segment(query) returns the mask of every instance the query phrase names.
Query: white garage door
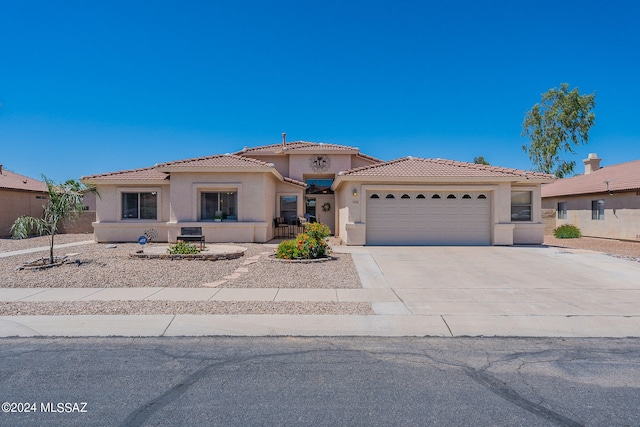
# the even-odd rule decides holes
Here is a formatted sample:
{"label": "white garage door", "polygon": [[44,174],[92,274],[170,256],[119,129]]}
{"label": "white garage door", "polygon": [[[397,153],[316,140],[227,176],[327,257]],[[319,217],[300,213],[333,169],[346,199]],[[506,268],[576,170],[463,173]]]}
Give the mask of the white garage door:
{"label": "white garage door", "polygon": [[491,206],[488,192],[415,192],[376,191],[367,193],[366,244],[371,245],[489,245],[491,241]]}

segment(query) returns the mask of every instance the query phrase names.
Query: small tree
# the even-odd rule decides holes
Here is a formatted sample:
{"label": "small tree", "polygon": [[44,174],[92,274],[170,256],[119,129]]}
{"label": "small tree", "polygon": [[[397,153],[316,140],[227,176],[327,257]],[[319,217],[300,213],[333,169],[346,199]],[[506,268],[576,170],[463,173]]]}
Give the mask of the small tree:
{"label": "small tree", "polygon": [[487,161],[485,159],[483,156],[478,156],[473,158],[473,163],[478,164],[486,165],[490,165],[491,164]]}
{"label": "small tree", "polygon": [[86,191],[97,193],[95,188],[86,186],[78,181],[73,180],[69,180],[61,184],[57,184],[43,176],[43,179],[47,186],[48,192],[48,202],[43,206],[44,212],[42,219],[25,215],[18,218],[11,227],[12,237],[16,239],[22,239],[27,237],[32,234],[45,235],[49,235],[50,246],[49,263],[54,264],[53,250],[54,246],[54,239],[59,223],[64,219],[72,219],[82,214],[84,209],[83,198],[83,193]]}
{"label": "small tree", "polygon": [[537,172],[552,173],[561,178],[572,173],[575,166],[575,161],[567,161],[560,158],[561,152],[568,152],[575,155],[574,147],[579,145],[588,143],[588,133],[595,121],[595,115],[592,110],[595,106],[595,94],[581,95],[577,87],[569,92],[569,85],[564,83],[558,88],[553,88],[542,95],[541,103],[534,105],[531,110],[526,113],[523,125],[522,136],[530,138],[531,144],[522,146],[523,150],[527,152],[534,165]]}

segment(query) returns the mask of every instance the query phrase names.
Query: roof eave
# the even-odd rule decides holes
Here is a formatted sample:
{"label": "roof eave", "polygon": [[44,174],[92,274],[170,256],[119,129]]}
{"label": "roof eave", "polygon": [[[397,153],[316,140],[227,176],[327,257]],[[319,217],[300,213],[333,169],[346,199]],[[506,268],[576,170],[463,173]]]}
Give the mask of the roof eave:
{"label": "roof eave", "polygon": [[41,190],[33,189],[18,188],[10,187],[0,187],[0,190],[9,191],[14,191],[25,192],[36,193],[40,194],[41,193],[48,194],[48,192],[46,188]]}
{"label": "roof eave", "polygon": [[640,187],[636,187],[638,188],[617,189],[597,191],[574,192],[568,193],[557,193],[549,195],[542,195],[542,198],[569,197],[574,196],[603,195],[609,195],[619,193],[637,192],[640,191]]}
{"label": "roof eave", "polygon": [[387,183],[391,184],[396,183],[417,183],[440,184],[447,184],[451,183],[458,184],[466,183],[479,184],[487,184],[499,182],[524,183],[535,183],[532,179],[513,177],[441,177],[437,176],[427,177],[413,177],[391,176],[373,176],[351,175],[338,175],[331,187],[335,192],[343,182]]}
{"label": "roof eave", "polygon": [[205,166],[186,166],[182,167],[170,166],[158,166],[154,169],[160,172],[171,173],[232,173],[241,172],[239,173],[254,172],[258,173],[271,172],[276,169],[269,166],[252,165],[248,167],[241,167],[235,166],[231,167]]}
{"label": "roof eave", "polygon": [[170,181],[166,179],[93,179],[89,178],[81,178],[81,182],[86,184],[95,185],[170,185]]}

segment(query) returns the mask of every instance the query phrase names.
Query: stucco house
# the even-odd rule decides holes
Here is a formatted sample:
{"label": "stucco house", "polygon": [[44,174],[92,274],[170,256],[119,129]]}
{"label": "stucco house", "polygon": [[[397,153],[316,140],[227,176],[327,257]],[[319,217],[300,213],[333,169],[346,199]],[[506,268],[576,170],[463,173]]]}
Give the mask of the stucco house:
{"label": "stucco house", "polygon": [[569,178],[558,180],[542,187],[542,199],[543,209],[556,209],[555,225],[571,224],[577,226],[585,236],[631,240],[640,240],[640,160],[602,167],[600,165],[601,159],[595,153],[591,153],[584,161],[585,167],[584,174]]}
{"label": "stucco house", "polygon": [[174,243],[184,227],[199,227],[208,242],[267,242],[275,236],[274,218],[282,218],[289,222],[304,218],[324,223],[348,245],[382,244],[387,245],[492,245],[537,244],[543,241],[540,192],[541,184],[551,182],[554,176],[513,169],[436,159],[404,158],[388,162],[363,154],[356,147],[300,141],[287,143],[283,135],[282,143],[243,149],[235,153],[175,161],[141,169],[108,173],[84,177],[83,182],[97,186],[100,196],[96,202],[97,218],[93,225],[97,242],[116,241],[134,241],[148,229],[157,230],[160,240]]}
{"label": "stucco house", "polygon": [[46,202],[48,198],[47,186],[44,182],[5,170],[0,164],[0,237],[6,237],[10,235],[10,228],[14,222],[19,216],[26,215],[37,217],[43,216],[43,206]]}

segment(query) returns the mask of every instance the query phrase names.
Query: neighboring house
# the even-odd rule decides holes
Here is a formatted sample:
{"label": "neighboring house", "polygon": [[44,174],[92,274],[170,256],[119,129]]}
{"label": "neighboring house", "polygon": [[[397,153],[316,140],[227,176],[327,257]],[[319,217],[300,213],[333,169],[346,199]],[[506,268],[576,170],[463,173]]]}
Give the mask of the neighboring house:
{"label": "neighboring house", "polygon": [[584,161],[585,171],[583,175],[562,179],[542,187],[543,209],[556,209],[555,225],[571,224],[577,226],[585,236],[633,240],[640,240],[640,160],[600,168],[601,159],[595,153],[591,153]]}
{"label": "neighboring house", "polygon": [[96,194],[86,190],[83,195],[83,212],[80,216],[76,217],[75,216],[70,219],[65,219],[59,227],[58,232],[61,233],[71,233],[78,234],[93,233],[93,223],[96,219]]}
{"label": "neighboring house", "polygon": [[44,182],[11,172],[6,170],[0,164],[0,237],[5,237],[10,236],[10,228],[16,219],[23,215],[27,215],[37,217],[41,217],[43,213],[43,206],[46,202],[48,198],[47,186]]}
{"label": "neighboring house", "polygon": [[147,230],[155,229],[162,241],[175,242],[183,227],[200,227],[208,242],[265,242],[274,238],[274,218],[282,218],[292,223],[303,217],[324,223],[348,245],[378,244],[395,245],[489,245],[538,244],[543,242],[540,190],[541,184],[553,181],[553,176],[519,170],[444,160],[405,158],[387,162],[362,154],[356,147],[308,142],[285,142],[283,135],[283,143],[244,149],[233,154],[210,156],[164,163],[148,168],[95,175],[82,178],[85,183],[96,185],[99,193],[94,234],[97,241],[134,241]]}

